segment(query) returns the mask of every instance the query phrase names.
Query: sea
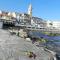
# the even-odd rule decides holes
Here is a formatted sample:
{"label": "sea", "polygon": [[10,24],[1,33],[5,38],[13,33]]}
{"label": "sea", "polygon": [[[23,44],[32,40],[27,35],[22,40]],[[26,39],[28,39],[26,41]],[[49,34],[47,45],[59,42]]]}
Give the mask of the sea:
{"label": "sea", "polygon": [[43,46],[47,46],[49,50],[51,50],[55,52],[56,52],[56,54],[57,60],[60,60],[60,36],[49,36],[40,32],[36,31],[31,31],[27,34],[29,34],[29,36],[39,38],[43,38],[48,40],[48,42],[43,44]]}

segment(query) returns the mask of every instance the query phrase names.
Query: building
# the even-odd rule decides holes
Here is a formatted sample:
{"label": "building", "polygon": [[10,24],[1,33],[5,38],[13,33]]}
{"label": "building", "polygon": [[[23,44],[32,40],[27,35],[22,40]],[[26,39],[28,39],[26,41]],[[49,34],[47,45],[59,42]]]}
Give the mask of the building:
{"label": "building", "polygon": [[36,17],[32,17],[33,21],[39,26],[40,24],[40,27],[46,27],[46,21],[41,18]]}
{"label": "building", "polygon": [[10,24],[10,23],[15,25],[16,26],[28,26],[38,28],[44,27],[43,28],[47,26],[47,25],[46,21],[41,18],[36,17],[32,16],[32,5],[30,4],[28,8],[28,12],[27,13],[23,13],[11,12],[0,11],[0,20],[4,22],[3,24],[6,24],[4,23],[9,24]]}
{"label": "building", "polygon": [[53,22],[49,20],[45,22],[47,23],[46,27],[50,28],[49,27],[51,28],[53,26]]}
{"label": "building", "polygon": [[53,21],[53,27],[58,28],[56,29],[60,29],[60,21]]}

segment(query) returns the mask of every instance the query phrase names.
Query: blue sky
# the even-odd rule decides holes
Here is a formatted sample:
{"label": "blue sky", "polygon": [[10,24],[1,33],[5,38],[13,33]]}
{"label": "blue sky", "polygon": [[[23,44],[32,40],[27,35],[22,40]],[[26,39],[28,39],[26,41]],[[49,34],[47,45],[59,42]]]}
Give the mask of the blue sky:
{"label": "blue sky", "polygon": [[0,10],[6,11],[10,11],[14,12],[12,11],[19,12],[27,12],[28,6],[30,3],[31,2],[32,3],[33,11],[33,16],[41,17],[42,18],[46,20],[60,20],[60,0],[0,0]]}

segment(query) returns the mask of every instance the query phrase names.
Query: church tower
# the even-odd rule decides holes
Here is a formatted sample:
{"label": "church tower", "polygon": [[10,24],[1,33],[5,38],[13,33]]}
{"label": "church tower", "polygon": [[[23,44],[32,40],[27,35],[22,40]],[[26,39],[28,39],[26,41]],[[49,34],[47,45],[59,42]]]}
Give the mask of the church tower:
{"label": "church tower", "polygon": [[28,8],[28,13],[30,16],[31,18],[32,16],[32,5],[30,4]]}

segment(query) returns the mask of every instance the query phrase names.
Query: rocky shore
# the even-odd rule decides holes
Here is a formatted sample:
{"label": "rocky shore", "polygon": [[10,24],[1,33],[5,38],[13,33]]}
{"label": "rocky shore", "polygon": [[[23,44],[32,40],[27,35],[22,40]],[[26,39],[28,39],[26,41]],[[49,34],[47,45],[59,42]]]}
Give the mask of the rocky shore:
{"label": "rocky shore", "polygon": [[[37,47],[34,43],[33,45],[31,41],[27,41],[26,39],[19,37],[15,35],[11,35],[8,30],[4,30],[0,29],[0,60],[48,60],[53,60],[52,56],[49,52],[45,51],[43,47]],[[36,56],[36,58],[35,59],[32,57],[33,58],[29,58],[28,53],[29,52],[33,52]]]}

